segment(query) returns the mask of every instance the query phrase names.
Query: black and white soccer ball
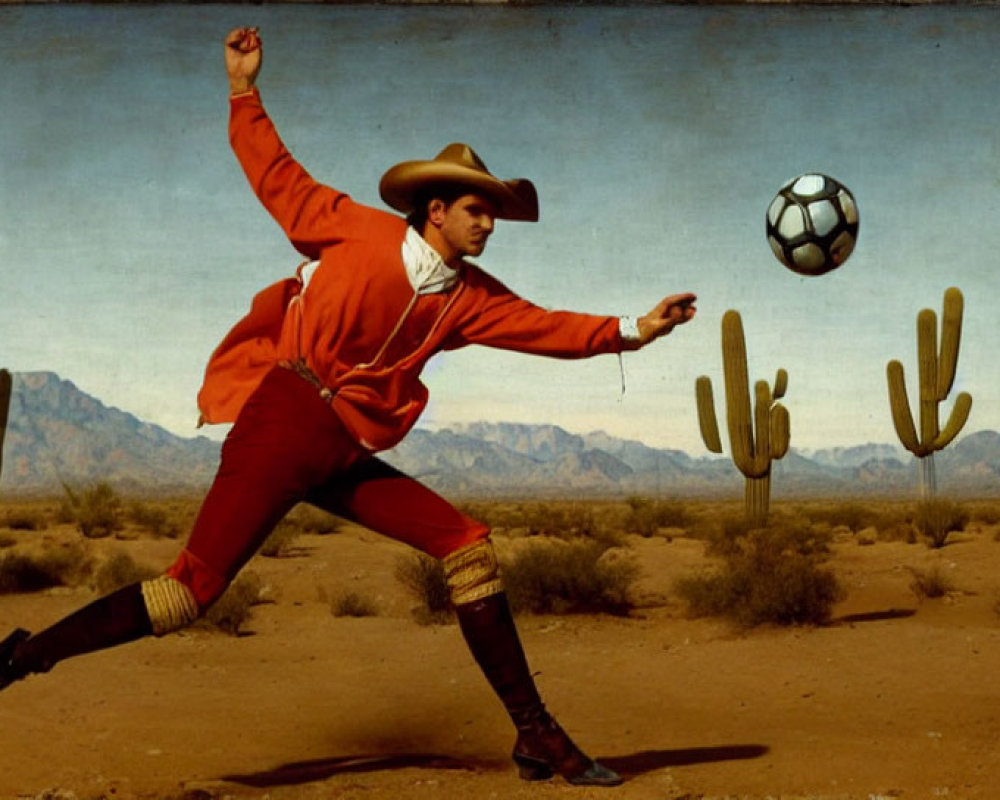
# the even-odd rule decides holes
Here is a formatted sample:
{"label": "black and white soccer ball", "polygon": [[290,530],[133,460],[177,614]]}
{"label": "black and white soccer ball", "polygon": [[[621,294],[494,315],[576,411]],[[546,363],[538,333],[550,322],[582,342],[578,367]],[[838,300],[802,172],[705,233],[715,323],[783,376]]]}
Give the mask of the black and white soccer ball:
{"label": "black and white soccer ball", "polygon": [[768,241],[775,255],[782,264],[799,274],[810,276],[822,275],[842,265],[854,250],[858,235],[859,219],[857,205],[851,192],[841,183],[827,175],[811,173],[798,176],[783,186],[768,207],[766,215],[766,231]]}

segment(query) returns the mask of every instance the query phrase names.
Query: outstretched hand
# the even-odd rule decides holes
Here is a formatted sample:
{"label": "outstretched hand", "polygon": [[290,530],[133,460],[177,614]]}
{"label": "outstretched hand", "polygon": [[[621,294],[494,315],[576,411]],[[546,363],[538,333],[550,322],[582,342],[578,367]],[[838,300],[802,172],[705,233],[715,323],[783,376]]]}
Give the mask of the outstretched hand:
{"label": "outstretched hand", "polygon": [[666,297],[657,304],[651,311],[637,320],[639,335],[638,347],[641,347],[670,332],[678,325],[685,323],[694,317],[697,310],[694,304],[698,298],[692,293],[682,293]]}
{"label": "outstretched hand", "polygon": [[225,64],[230,86],[231,93],[245,92],[253,87],[261,67],[262,57],[261,41],[257,28],[241,27],[230,31],[225,40]]}

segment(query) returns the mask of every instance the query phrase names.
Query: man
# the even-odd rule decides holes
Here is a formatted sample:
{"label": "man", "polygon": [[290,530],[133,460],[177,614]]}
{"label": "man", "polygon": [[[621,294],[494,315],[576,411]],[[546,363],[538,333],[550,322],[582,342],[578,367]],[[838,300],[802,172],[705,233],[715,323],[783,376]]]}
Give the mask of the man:
{"label": "man", "polygon": [[151,634],[160,636],[190,624],[216,600],[282,517],[297,503],[306,500],[442,559],[461,630],[475,658],[518,730],[513,756],[524,779],[545,779],[557,773],[573,784],[616,785],[622,779],[581,752],[546,711],[528,669],[503,590],[487,526],[461,514],[445,500],[372,455],[397,443],[413,425],[427,402],[427,390],[418,379],[425,362],[437,352],[474,343],[569,359],[639,348],[694,317],[694,294],[671,295],[638,321],[541,309],[517,296],[465,258],[482,254],[497,219],[537,220],[535,188],[527,180],[499,181],[467,145],[451,144],[433,160],[398,163],[381,178],[380,193],[388,205],[409,215],[409,219],[354,203],[348,195],[314,181],[285,148],[263,108],[255,83],[261,64],[261,44],[256,29],[240,28],[227,35],[225,53],[231,92],[230,140],[254,192],[306,259],[295,276],[263,290],[210,359],[198,401],[204,422],[236,422],[223,445],[220,468],[182,552],[162,577],[119,589],[32,637],[19,629],[0,645],[0,688],[33,672],[45,672],[60,660]]}

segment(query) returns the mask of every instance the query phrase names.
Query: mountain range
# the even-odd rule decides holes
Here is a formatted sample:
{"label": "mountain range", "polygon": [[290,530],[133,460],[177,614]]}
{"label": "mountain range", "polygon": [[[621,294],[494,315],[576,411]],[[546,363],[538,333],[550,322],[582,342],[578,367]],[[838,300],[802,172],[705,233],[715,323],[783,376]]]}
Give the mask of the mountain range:
{"label": "mountain range", "polygon": [[[435,430],[417,428],[398,446],[380,457],[446,495],[460,497],[621,496],[631,494],[742,497],[743,479],[727,457],[692,456],[680,450],[656,448],[600,432],[578,435],[554,425],[479,422]],[[205,490],[217,467],[220,443],[202,436],[185,439],[105,404],[51,372],[15,373],[0,479],[0,493],[31,494],[59,492],[64,485],[77,488],[104,480],[124,492],[162,493]],[[898,495],[917,491],[917,461],[899,446],[874,443],[865,445],[790,452],[773,466],[773,496]],[[939,487],[948,493],[984,496],[1000,492],[1000,433],[981,430],[967,435],[935,455]]]}

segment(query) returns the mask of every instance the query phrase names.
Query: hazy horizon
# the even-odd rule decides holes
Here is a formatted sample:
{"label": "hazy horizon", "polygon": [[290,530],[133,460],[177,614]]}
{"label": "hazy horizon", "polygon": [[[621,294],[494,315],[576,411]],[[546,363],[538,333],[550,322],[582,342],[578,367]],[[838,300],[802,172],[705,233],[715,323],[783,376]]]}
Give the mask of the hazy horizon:
{"label": "hazy horizon", "polygon": [[[640,438],[617,436],[603,429],[574,430],[555,423],[542,421],[528,422],[485,418],[430,426],[419,421],[413,430],[434,433],[448,430],[453,432],[466,433],[472,428],[482,425],[495,426],[517,426],[542,428],[555,427],[572,436],[583,438],[598,436],[607,436],[623,441],[633,441],[657,449],[672,449],[682,451],[693,458],[718,459],[730,459],[728,449],[722,454],[711,453],[699,447],[697,453],[683,447],[659,447]],[[115,404],[112,399],[94,396],[84,390],[71,378],[50,371],[40,370],[32,372],[14,372],[15,381],[25,376],[52,376],[58,380],[67,382],[108,409],[128,414],[142,423],[153,425],[180,439],[215,438],[205,436],[205,427],[190,434],[177,434],[155,423],[137,416]],[[871,441],[846,444],[831,443],[822,447],[809,448],[792,445],[790,450],[802,454],[814,454],[826,451],[841,451],[871,447],[880,448],[890,448],[901,457],[911,458],[898,439],[889,441]],[[989,429],[969,429],[962,432],[956,439],[956,443],[969,436],[984,433],[994,433],[1000,436],[1000,431]],[[228,429],[228,425],[219,428]]]}

